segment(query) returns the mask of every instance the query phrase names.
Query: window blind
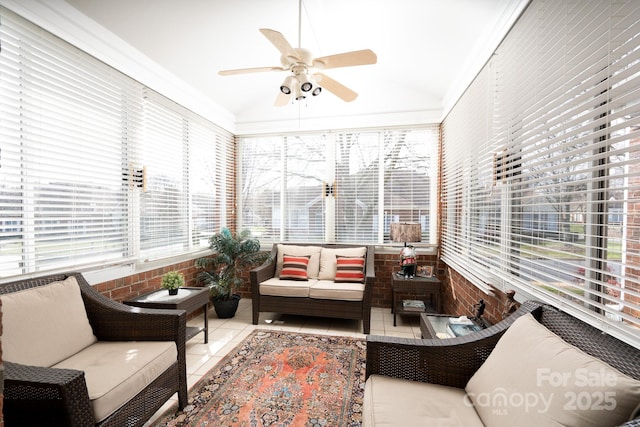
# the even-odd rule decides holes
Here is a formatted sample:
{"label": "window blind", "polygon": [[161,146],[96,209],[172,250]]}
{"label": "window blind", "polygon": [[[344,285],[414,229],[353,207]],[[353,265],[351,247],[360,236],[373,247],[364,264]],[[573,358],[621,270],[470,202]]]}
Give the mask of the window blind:
{"label": "window blind", "polygon": [[439,133],[438,128],[434,126],[427,129],[411,129],[400,131],[384,132],[383,136],[384,192],[384,239],[388,242],[391,222],[416,222],[421,224],[422,242],[431,242],[435,236],[432,226],[437,217],[435,192],[436,188],[437,164],[437,144]]}
{"label": "window blind", "polygon": [[282,136],[239,137],[241,154],[242,226],[268,239],[298,241],[326,241],[381,243],[388,240],[390,219],[423,222],[423,243],[434,243],[435,233],[430,232],[430,226],[436,222],[428,217],[436,215],[434,195],[438,133],[438,126],[426,126],[418,129],[362,130],[294,134]]}
{"label": "window blind", "polygon": [[232,222],[233,212],[228,212],[228,208],[233,209],[234,192],[231,186],[234,181],[234,143],[232,135],[222,131],[211,124],[192,119],[189,123],[189,161],[190,191],[191,203],[190,208],[192,245],[197,248],[209,245],[208,238]]}
{"label": "window blind", "polygon": [[0,6],[0,244],[0,278],[35,272],[129,263],[186,253],[206,246],[210,235],[233,220],[234,198],[234,141],[232,135],[197,115]]}
{"label": "window blind", "polygon": [[280,137],[271,136],[267,137],[247,137],[239,139],[239,172],[238,191],[241,196],[241,229],[250,229],[253,235],[266,242],[277,242],[282,240],[280,235],[282,228],[281,200],[283,181],[283,143]]}
{"label": "window blind", "polygon": [[493,56],[443,122],[442,189],[443,206],[442,255],[445,261],[465,274],[475,284],[488,291],[490,285],[517,289],[521,295],[548,301],[606,331],[636,345],[640,344],[640,286],[636,272],[640,262],[639,225],[636,201],[639,190],[640,108],[640,4],[632,1],[584,2],[533,0]]}
{"label": "window blind", "polygon": [[[0,9],[0,40],[2,47],[0,54],[0,127],[0,196],[2,252],[0,256],[0,276],[4,277],[28,272],[68,267],[121,259],[128,253],[128,234],[127,221],[128,189],[121,179],[126,170],[121,154],[125,138],[125,130],[135,118],[140,105],[126,94],[132,91],[130,81],[72,47],[4,9]],[[122,111],[130,111],[130,116],[123,118]]]}
{"label": "window blind", "polygon": [[382,144],[380,132],[355,132],[353,133],[343,133],[336,135],[335,154],[336,158],[335,167],[335,187],[333,192],[336,202],[337,212],[335,228],[337,241],[357,242],[378,242],[379,197],[380,165],[379,159],[381,152],[380,148]]}

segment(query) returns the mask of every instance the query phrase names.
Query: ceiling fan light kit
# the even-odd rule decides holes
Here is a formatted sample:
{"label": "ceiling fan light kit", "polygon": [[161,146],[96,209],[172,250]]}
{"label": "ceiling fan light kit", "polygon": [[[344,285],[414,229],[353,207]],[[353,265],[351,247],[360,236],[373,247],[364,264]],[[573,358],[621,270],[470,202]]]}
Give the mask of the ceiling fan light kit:
{"label": "ceiling fan light kit", "polygon": [[356,99],[358,94],[335,80],[321,73],[309,73],[314,69],[322,70],[334,68],[375,64],[378,60],[374,52],[368,49],[343,53],[316,58],[312,56],[311,52],[300,47],[294,49],[279,31],[264,28],[259,31],[276,47],[281,54],[281,66],[259,67],[218,71],[221,76],[272,71],[286,71],[290,72],[280,87],[280,91],[274,104],[276,106],[283,106],[287,104],[292,96],[297,102],[306,99],[306,94],[310,92],[312,96],[318,96],[324,88],[346,102],[350,102]]}

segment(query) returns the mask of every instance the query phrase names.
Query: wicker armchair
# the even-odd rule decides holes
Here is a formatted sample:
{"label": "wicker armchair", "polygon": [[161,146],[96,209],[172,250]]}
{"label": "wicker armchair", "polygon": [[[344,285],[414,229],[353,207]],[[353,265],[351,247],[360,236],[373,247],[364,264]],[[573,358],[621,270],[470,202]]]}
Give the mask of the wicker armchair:
{"label": "wicker armchair", "polygon": [[67,273],[0,284],[0,294],[5,294],[64,280],[70,276],[76,276],[91,328],[99,341],[174,341],[177,347],[179,359],[149,385],[116,411],[98,424],[95,423],[83,371],[21,365],[17,363],[5,362],[4,387],[4,420],[10,425],[132,426],[142,426],[174,393],[178,393],[179,405],[181,409],[187,404],[187,393],[185,344],[186,314],[183,310],[157,310],[134,308],[109,300],[89,285],[80,273]]}
{"label": "wicker armchair", "polygon": [[[607,334],[552,306],[533,301],[527,301],[514,313],[504,320],[484,330],[462,337],[447,339],[430,339],[420,340],[378,336],[367,336],[366,378],[374,374],[453,387],[464,389],[468,381],[488,357],[499,339],[518,317],[530,312],[542,324],[569,344],[577,347],[586,353],[603,361],[625,374],[635,379],[640,379],[640,350],[633,347]],[[640,426],[640,418],[627,422],[624,426]]]}

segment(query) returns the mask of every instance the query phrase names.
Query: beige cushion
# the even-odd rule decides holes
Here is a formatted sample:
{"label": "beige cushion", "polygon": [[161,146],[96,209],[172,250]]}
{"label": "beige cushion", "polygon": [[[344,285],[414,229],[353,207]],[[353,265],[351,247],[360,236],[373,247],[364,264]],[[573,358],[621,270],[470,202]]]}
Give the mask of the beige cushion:
{"label": "beige cushion", "polygon": [[334,280],[336,273],[336,255],[354,257],[366,256],[367,247],[356,247],[354,248],[322,248],[320,255],[320,267],[318,277],[321,280]]}
{"label": "beige cushion", "polygon": [[2,295],[2,321],[3,325],[2,354],[4,360],[33,366],[51,366],[61,361],[94,343],[96,339],[88,320],[78,284],[75,277],[71,276],[65,280],[8,294]]}
{"label": "beige cushion", "polygon": [[372,375],[366,380],[363,404],[363,427],[427,426],[432,427],[482,427],[483,425],[476,412],[471,405],[465,404],[465,390],[436,385],[376,375]]}
{"label": "beige cushion", "polygon": [[516,320],[499,341],[489,357],[467,384],[466,389],[486,427],[564,426],[587,427],[616,426],[629,420],[640,401],[640,382],[628,377],[601,361],[567,343],[538,322],[530,313]]}
{"label": "beige cushion", "polygon": [[309,279],[316,279],[318,275],[320,260],[320,254],[321,246],[306,246],[292,245],[278,244],[277,248],[276,271],[275,277],[279,277],[283,266],[283,254],[295,256],[310,256],[309,262],[307,268],[307,275]]}
{"label": "beige cushion", "polygon": [[75,369],[85,372],[85,379],[95,418],[97,422],[104,419],[141,391],[174,363],[177,361],[177,350],[174,342],[107,342],[99,341],[67,359],[55,365],[56,368]]}
{"label": "beige cushion", "polygon": [[364,283],[355,283],[351,282],[343,283],[337,283],[333,281],[325,280],[318,280],[309,287],[309,295],[311,298],[353,301],[362,301],[365,287]]}
{"label": "beige cushion", "polygon": [[264,281],[259,284],[259,292],[261,295],[295,297],[309,297],[309,287],[316,282],[316,279],[309,279],[308,281],[290,280],[283,280],[276,278],[271,278],[265,281]]}

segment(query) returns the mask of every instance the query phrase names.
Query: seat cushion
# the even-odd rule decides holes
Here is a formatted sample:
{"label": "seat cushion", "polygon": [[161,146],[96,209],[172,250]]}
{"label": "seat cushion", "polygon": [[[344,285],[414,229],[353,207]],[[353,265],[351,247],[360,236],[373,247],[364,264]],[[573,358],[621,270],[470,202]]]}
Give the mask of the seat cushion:
{"label": "seat cushion", "polygon": [[2,355],[4,360],[28,365],[49,367],[82,350],[96,341],[86,313],[79,286],[75,277],[71,276],[65,280],[8,294],[2,295],[2,322],[3,326],[2,347]]}
{"label": "seat cushion", "polygon": [[323,247],[317,246],[309,246],[293,245],[277,244],[276,268],[275,277],[279,277],[282,270],[284,254],[295,256],[309,256],[309,263],[307,267],[307,275],[309,279],[316,279],[318,276],[320,260],[320,252]]}
{"label": "seat cushion", "polygon": [[319,299],[325,299],[351,301],[362,301],[364,293],[365,285],[362,283],[338,283],[328,280],[316,280],[309,288],[309,297]]}
{"label": "seat cushion", "polygon": [[84,371],[88,391],[96,421],[98,422],[104,419],[141,391],[177,361],[177,349],[174,342],[107,342],[99,341],[56,365],[53,367]]}
{"label": "seat cushion", "polygon": [[465,399],[465,390],[442,386],[376,375],[372,375],[366,380],[363,404],[363,427],[419,426],[442,427],[482,427],[483,425],[472,405]]}
{"label": "seat cushion", "polygon": [[355,257],[362,257],[366,255],[367,247],[355,247],[353,248],[322,248],[320,255],[320,263],[318,277],[321,280],[335,280],[337,265],[336,256]]}
{"label": "seat cushion", "polygon": [[504,334],[486,361],[467,383],[466,390],[486,427],[517,426],[544,426],[548,425],[573,427],[616,426],[629,420],[640,403],[640,382],[625,375],[598,359],[567,343],[536,320],[530,313],[517,319]]}
{"label": "seat cushion", "polygon": [[307,281],[291,280],[282,280],[278,278],[271,278],[259,284],[259,292],[261,295],[294,297],[309,297],[309,288],[318,280],[314,279],[311,279]]}

